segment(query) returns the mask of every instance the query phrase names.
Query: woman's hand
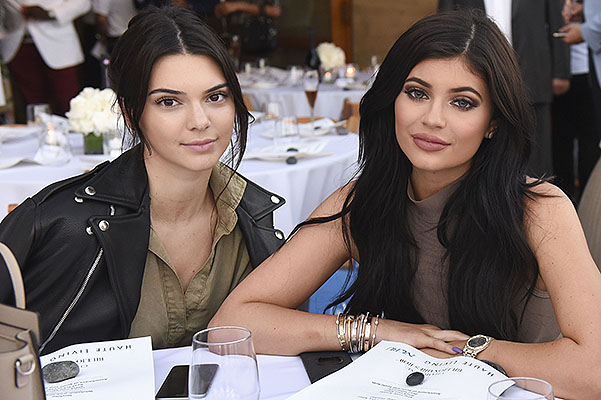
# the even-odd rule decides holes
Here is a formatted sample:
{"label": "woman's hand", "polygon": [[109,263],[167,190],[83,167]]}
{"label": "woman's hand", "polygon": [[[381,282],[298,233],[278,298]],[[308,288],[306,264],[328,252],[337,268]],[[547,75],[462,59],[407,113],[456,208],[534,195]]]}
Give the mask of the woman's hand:
{"label": "woman's hand", "polygon": [[405,323],[392,320],[381,319],[377,331],[377,341],[386,340],[395,341],[405,343],[419,349],[424,349],[428,348],[436,350],[452,355],[458,355],[453,349],[454,345],[450,342],[457,341],[465,341],[470,337],[458,331],[450,330],[441,330],[440,328],[426,324],[417,324]]}

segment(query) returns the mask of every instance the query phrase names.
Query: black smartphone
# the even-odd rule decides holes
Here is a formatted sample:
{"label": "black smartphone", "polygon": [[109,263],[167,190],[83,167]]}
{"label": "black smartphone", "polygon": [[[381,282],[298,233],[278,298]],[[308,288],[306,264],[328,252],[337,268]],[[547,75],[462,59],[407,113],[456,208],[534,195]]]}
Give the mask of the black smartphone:
{"label": "black smartphone", "polygon": [[326,351],[322,352],[306,352],[299,354],[311,383],[313,383],[322,378],[338,370],[351,363],[352,360],[348,352],[338,351]]}
{"label": "black smartphone", "polygon": [[[189,365],[177,365],[172,368],[162,384],[156,395],[156,400],[184,399],[188,399],[188,387]],[[195,392],[200,395],[207,393],[214,376],[218,368],[218,364],[203,364],[194,366],[195,371],[203,378],[199,380],[199,387]]]}

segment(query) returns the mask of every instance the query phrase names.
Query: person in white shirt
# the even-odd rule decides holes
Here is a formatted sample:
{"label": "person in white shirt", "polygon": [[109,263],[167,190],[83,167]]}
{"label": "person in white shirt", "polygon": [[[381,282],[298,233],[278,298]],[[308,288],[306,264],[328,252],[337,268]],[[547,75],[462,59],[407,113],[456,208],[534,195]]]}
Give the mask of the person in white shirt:
{"label": "person in white shirt", "polygon": [[69,109],[69,102],[80,90],[77,71],[77,66],[83,62],[84,58],[79,39],[73,23],[76,18],[86,13],[91,7],[91,0],[13,0],[20,5],[25,22],[16,30],[0,41],[0,52],[3,62],[7,64],[12,77],[27,103],[49,103],[54,113],[62,115]]}
{"label": "person in white shirt", "polygon": [[109,55],[117,40],[127,28],[129,20],[136,14],[136,9],[133,0],[93,0],[93,11],[95,15],[95,20],[97,31],[107,48]]}

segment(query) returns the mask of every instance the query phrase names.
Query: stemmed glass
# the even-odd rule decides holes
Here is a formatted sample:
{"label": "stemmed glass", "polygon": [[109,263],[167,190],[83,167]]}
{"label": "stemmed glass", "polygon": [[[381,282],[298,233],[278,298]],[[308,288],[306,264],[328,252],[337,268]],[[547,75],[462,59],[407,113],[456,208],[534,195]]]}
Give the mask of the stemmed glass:
{"label": "stemmed glass", "polygon": [[310,106],[310,117],[311,125],[313,128],[314,122],[314,107],[318,90],[319,82],[319,76],[317,70],[309,70],[304,73],[303,78],[303,85],[308,102]]}
{"label": "stemmed glass", "polygon": [[192,341],[192,360],[189,375],[189,399],[225,400],[229,399],[246,400],[258,400],[260,392],[256,357],[251,337],[251,333],[248,329],[239,327],[216,327],[203,330],[195,334]]}
{"label": "stemmed glass", "polygon": [[555,399],[552,385],[541,379],[525,377],[518,377],[516,378],[510,378],[495,382],[489,386],[487,397],[488,400],[512,400],[525,399],[548,400],[553,400]]}

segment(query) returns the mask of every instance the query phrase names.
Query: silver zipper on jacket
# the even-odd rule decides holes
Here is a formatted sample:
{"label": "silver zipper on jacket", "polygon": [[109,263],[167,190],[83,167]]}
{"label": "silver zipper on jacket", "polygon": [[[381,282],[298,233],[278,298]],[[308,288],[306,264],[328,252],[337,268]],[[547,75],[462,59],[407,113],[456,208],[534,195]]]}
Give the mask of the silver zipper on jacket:
{"label": "silver zipper on jacket", "polygon": [[[95,259],[82,284],[77,294],[63,314],[49,336],[42,344],[39,349],[39,353],[41,353],[47,344],[53,339],[60,328],[68,316],[79,300],[85,290],[90,279],[98,265],[102,257],[103,253],[103,248],[101,247]],[[110,207],[110,215],[114,215],[115,209],[112,204]]]}
{"label": "silver zipper on jacket", "polygon": [[39,351],[41,353],[45,347],[54,337],[66,319],[69,314],[76,304],[83,293],[92,275],[97,267],[99,263],[103,253],[103,249],[101,247],[92,266],[88,272],[84,281],[77,294],[56,325],[50,335],[42,345],[40,346]]}

